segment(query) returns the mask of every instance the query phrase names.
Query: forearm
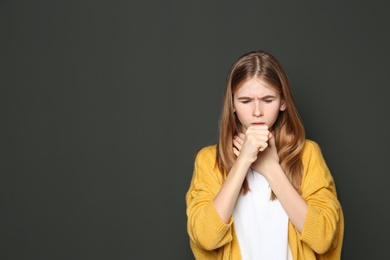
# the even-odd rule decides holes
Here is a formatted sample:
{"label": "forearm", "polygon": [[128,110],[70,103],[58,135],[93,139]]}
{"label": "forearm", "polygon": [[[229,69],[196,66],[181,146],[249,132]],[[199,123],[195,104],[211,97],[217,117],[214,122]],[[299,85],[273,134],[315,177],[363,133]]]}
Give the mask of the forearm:
{"label": "forearm", "polygon": [[271,168],[273,169],[265,176],[267,179],[273,192],[274,192],[277,198],[280,202],[287,214],[290,220],[297,230],[302,233],[308,207],[307,203],[294,188],[286,176],[284,172],[279,164],[275,166]]}
{"label": "forearm", "polygon": [[241,160],[237,159],[235,163],[229,173],[222,187],[216,196],[213,201],[214,202],[214,206],[221,219],[224,223],[228,223],[231,216],[233,212],[234,208],[236,202],[242,187],[243,182],[245,178],[250,165],[250,163],[245,162]]}

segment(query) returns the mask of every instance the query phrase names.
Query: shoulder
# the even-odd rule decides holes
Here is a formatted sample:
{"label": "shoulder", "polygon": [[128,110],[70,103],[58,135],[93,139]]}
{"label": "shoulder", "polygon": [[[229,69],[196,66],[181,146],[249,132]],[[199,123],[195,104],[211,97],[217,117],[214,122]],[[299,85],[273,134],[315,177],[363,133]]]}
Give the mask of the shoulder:
{"label": "shoulder", "polygon": [[314,169],[318,169],[317,170],[321,169],[321,172],[327,173],[329,170],[324,157],[323,155],[320,147],[315,141],[311,140],[306,140],[305,143],[302,154],[302,161],[303,165],[306,170],[306,171],[310,171]]}
{"label": "shoulder", "polygon": [[197,152],[200,153],[208,153],[212,152],[210,153],[214,152],[215,154],[217,145],[215,144],[207,146],[206,146],[202,148]]}
{"label": "shoulder", "polygon": [[305,142],[304,147],[304,151],[320,150],[320,148],[318,144],[314,141],[309,139],[306,139]]}
{"label": "shoulder", "polygon": [[215,143],[214,145],[210,145],[202,148],[197,152],[196,157],[196,161],[199,162],[215,161],[216,155],[216,150],[217,146]]}
{"label": "shoulder", "polygon": [[313,183],[321,184],[321,183],[327,186],[333,182],[333,178],[328,167],[321,150],[320,146],[314,141],[310,140],[306,140],[303,150],[302,157],[302,161],[304,169],[303,184],[307,182],[311,184],[308,186],[314,187],[317,185]]}
{"label": "shoulder", "polygon": [[202,185],[206,184],[210,187],[219,187],[222,181],[222,176],[216,162],[216,158],[217,146],[215,145],[211,145],[202,148],[197,152],[195,161],[194,165],[193,182],[196,183],[203,183]]}
{"label": "shoulder", "polygon": [[319,155],[323,156],[322,155],[321,149],[320,146],[314,141],[306,138],[302,153],[302,158],[304,161],[307,160],[313,159],[313,156],[316,157]]}

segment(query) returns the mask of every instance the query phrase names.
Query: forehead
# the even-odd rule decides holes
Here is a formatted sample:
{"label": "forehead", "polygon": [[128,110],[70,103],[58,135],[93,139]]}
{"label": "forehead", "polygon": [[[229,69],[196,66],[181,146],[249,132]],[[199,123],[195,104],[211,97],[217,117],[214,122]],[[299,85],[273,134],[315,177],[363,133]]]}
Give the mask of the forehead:
{"label": "forehead", "polygon": [[254,77],[254,78],[247,80],[243,82],[237,87],[235,92],[234,95],[241,96],[265,96],[267,95],[278,96],[279,94],[272,86],[265,81],[259,78]]}

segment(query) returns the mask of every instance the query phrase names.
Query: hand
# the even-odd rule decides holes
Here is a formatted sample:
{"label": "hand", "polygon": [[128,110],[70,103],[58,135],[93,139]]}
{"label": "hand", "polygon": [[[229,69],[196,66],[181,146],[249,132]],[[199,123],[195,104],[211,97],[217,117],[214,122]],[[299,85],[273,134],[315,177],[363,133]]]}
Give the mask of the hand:
{"label": "hand", "polygon": [[266,124],[261,126],[249,126],[245,134],[240,133],[234,137],[233,142],[233,151],[235,155],[239,158],[245,159],[252,163],[256,161],[259,152],[263,152],[268,146],[268,141],[270,133]]}
{"label": "hand", "polygon": [[[274,134],[269,132],[267,146],[262,149],[260,149],[255,161],[252,163],[251,168],[260,173],[265,173],[269,171],[267,167],[271,166],[275,163],[279,164],[279,158],[276,147]],[[238,133],[235,137],[234,135],[233,144],[234,145],[233,150],[234,154],[238,157],[240,153],[243,146],[246,135],[242,133]]]}
{"label": "hand", "polygon": [[279,164],[279,158],[275,142],[275,137],[272,132],[268,141],[268,148],[261,153],[258,157],[256,161],[252,164],[251,168],[265,176],[270,172],[272,172],[272,168]]}

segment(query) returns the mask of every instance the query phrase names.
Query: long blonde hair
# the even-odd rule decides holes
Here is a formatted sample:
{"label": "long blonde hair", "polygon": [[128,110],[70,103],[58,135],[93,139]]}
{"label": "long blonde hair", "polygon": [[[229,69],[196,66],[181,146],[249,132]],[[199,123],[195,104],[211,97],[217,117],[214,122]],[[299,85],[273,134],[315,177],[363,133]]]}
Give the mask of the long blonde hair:
{"label": "long blonde hair", "polygon": [[[286,104],[286,110],[280,111],[273,128],[277,148],[281,166],[290,182],[297,191],[301,193],[300,188],[303,168],[301,160],[301,155],[305,140],[305,134],[303,126],[294,102],[287,76],[284,70],[277,59],[272,55],[264,51],[253,51],[243,55],[234,62],[228,73],[219,125],[219,137],[217,145],[217,156],[216,160],[218,168],[224,176],[226,178],[236,159],[233,149],[233,136],[242,130],[242,125],[233,111],[233,96],[243,82],[252,78],[257,77],[266,82],[269,86],[279,93]],[[245,179],[242,189],[244,195],[251,189]],[[275,195],[272,191],[271,199],[276,199]]]}

